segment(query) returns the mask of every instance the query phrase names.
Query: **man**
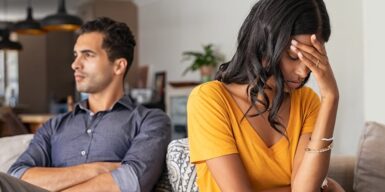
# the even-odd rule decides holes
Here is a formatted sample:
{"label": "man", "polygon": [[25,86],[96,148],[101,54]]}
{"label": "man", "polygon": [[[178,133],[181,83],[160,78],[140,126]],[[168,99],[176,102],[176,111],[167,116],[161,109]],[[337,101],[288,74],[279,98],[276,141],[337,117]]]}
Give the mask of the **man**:
{"label": "man", "polygon": [[[107,18],[99,18],[82,25],[74,49],[74,61],[71,66],[74,71],[77,91],[88,93],[88,99],[77,104],[72,112],[61,115],[50,120],[39,129],[28,148],[10,168],[9,173],[18,178],[32,184],[51,191],[94,191],[150,191],[154,186],[160,175],[170,137],[170,122],[168,116],[159,110],[151,110],[136,104],[128,97],[124,95],[123,84],[125,76],[132,62],[135,42],[130,30],[125,24],[116,22]],[[32,186],[24,185],[21,181],[16,184],[27,188]]]}

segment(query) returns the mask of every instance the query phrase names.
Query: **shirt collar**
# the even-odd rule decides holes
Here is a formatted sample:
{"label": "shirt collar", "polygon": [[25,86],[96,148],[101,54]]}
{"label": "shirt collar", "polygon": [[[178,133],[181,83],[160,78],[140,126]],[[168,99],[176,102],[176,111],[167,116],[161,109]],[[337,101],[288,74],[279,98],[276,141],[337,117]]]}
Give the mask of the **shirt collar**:
{"label": "shirt collar", "polygon": [[88,105],[88,99],[84,99],[86,100],[83,100],[79,102],[75,105],[74,112],[74,114],[76,114],[80,111],[82,110],[85,111],[89,112]]}
{"label": "shirt collar", "polygon": [[[132,108],[134,103],[133,99],[129,96],[127,95],[125,95],[117,101],[112,107],[110,110],[113,110],[118,105],[120,105],[127,108],[127,109],[131,109]],[[76,114],[80,111],[82,110],[88,112],[92,112],[89,109],[88,103],[88,99],[86,99],[79,102],[75,105],[74,112]]]}
{"label": "shirt collar", "polygon": [[122,105],[128,109],[131,109],[133,106],[134,102],[132,98],[128,95],[124,95],[122,98],[117,101],[113,107],[114,108],[117,103],[121,104]]}

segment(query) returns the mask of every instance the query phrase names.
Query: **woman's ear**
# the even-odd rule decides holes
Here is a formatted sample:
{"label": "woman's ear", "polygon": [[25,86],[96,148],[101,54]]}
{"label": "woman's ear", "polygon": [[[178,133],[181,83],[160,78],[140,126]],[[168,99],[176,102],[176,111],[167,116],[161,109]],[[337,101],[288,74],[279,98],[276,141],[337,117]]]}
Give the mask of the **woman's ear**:
{"label": "woman's ear", "polygon": [[128,64],[126,59],[122,58],[118,58],[120,59],[116,59],[114,63],[115,66],[114,71],[116,75],[124,75],[125,72]]}

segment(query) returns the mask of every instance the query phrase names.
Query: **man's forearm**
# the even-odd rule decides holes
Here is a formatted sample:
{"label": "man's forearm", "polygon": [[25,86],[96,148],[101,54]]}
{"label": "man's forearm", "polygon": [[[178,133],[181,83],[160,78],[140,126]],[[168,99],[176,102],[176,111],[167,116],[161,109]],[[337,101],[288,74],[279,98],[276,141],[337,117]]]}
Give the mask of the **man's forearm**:
{"label": "man's forearm", "polygon": [[27,170],[21,178],[22,180],[51,191],[59,191],[70,187],[84,182],[103,173],[105,173],[117,168],[119,165],[119,163],[90,163],[88,164],[82,164],[70,167],[56,168],[35,167]]}
{"label": "man's forearm", "polygon": [[116,184],[111,174],[112,173],[106,173],[97,176],[87,181],[71,187],[62,191],[63,192],[79,192],[77,191],[86,192],[120,192],[119,186]]}

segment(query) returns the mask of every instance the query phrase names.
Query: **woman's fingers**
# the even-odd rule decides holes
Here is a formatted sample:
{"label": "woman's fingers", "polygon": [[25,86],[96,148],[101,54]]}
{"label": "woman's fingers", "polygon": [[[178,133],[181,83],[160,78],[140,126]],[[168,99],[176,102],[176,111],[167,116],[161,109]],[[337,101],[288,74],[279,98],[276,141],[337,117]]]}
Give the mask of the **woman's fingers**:
{"label": "woman's fingers", "polygon": [[311,36],[311,41],[313,45],[321,55],[326,56],[326,50],[324,45],[323,47],[323,44],[319,41],[317,39],[315,34],[314,34],[312,35]]}
{"label": "woman's fingers", "polygon": [[[326,51],[324,46],[321,42],[317,40],[316,36],[314,34],[310,36],[311,45],[309,45],[299,42],[298,41],[294,39],[292,40],[292,44],[289,48],[296,53],[297,53],[298,57],[308,66],[311,71],[313,71],[320,68],[323,68],[324,65],[328,65],[328,60],[326,55]],[[298,54],[301,53],[301,56]]]}
{"label": "woman's fingers", "polygon": [[297,41],[293,39],[291,43],[294,46],[300,50],[308,53],[311,54],[316,57],[319,58],[322,56],[320,53],[315,47],[311,46],[301,43],[300,43]]}
{"label": "woman's fingers", "polygon": [[294,46],[292,46],[294,45],[290,46],[290,48],[295,54],[296,52],[297,56],[300,51],[302,54],[302,55],[315,64],[319,61],[319,59],[308,53],[303,51],[301,51]]}
{"label": "woman's fingers", "polygon": [[321,63],[319,63],[320,61],[313,62],[313,61],[306,57],[304,55],[302,52],[298,52],[297,54],[300,59],[302,62],[303,63],[310,69],[310,71],[314,72],[315,71],[320,67],[319,64]]}
{"label": "woman's fingers", "polygon": [[303,52],[309,53],[310,54],[316,58],[321,59],[324,57],[325,57],[326,52],[323,50],[325,50],[323,45],[317,40],[315,39],[313,40],[314,37],[312,35],[311,40],[312,45],[307,45],[299,42],[293,39],[291,43],[295,47]]}
{"label": "woman's fingers", "polygon": [[311,35],[309,43],[304,43],[297,41],[293,39],[291,44],[290,49],[297,54],[299,59],[301,63],[305,65],[312,71],[317,82],[320,90],[321,98],[333,97],[338,95],[338,87],[335,80],[329,61],[326,55],[326,51],[323,42],[317,40],[317,38],[313,35]]}

